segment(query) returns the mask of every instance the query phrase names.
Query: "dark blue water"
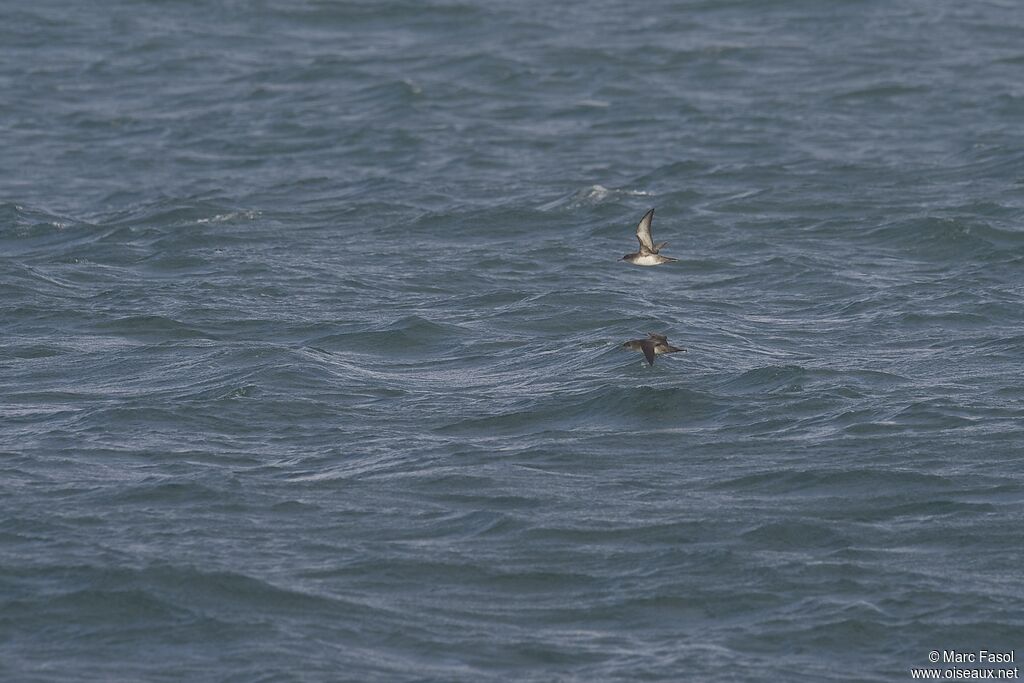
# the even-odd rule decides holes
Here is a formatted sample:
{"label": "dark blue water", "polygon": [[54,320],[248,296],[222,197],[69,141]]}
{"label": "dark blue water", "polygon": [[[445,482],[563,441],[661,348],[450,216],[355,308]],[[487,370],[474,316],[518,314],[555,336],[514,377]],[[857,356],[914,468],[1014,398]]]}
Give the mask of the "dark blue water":
{"label": "dark blue water", "polygon": [[[1024,474],[1024,7],[1015,2],[754,0],[627,3],[180,0],[78,3],[44,0],[0,5],[0,680],[28,681],[903,681],[936,650],[1024,649]],[[679,262],[643,269],[616,260],[636,247],[635,224],[655,206],[654,235]],[[649,366],[620,344],[656,331],[688,349]]]}

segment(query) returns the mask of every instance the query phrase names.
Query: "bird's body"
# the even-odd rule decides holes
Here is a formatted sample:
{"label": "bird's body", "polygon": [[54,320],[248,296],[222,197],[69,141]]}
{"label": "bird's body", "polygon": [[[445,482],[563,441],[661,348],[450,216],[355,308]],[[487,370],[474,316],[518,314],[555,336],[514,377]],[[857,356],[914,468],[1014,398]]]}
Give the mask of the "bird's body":
{"label": "bird's body", "polygon": [[647,339],[630,340],[624,343],[622,347],[632,350],[640,351],[644,354],[649,366],[653,365],[656,356],[666,354],[686,351],[686,349],[672,346],[668,343],[667,336],[650,332]]}
{"label": "bird's body", "polygon": [[653,220],[654,209],[650,209],[643,217],[637,227],[636,233],[640,247],[638,252],[628,254],[620,259],[639,266],[654,266],[678,260],[673,258],[660,255],[659,251],[669,243],[663,242],[654,245],[651,233],[651,224]]}

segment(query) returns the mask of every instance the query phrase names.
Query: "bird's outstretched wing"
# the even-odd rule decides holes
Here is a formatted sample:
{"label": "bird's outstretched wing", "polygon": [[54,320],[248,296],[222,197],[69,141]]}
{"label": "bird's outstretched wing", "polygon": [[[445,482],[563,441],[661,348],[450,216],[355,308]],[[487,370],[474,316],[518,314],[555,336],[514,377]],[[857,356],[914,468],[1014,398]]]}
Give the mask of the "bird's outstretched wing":
{"label": "bird's outstretched wing", "polygon": [[665,335],[654,333],[648,333],[648,337],[656,342],[667,343],[667,336]]}
{"label": "bird's outstretched wing", "polygon": [[648,254],[657,253],[652,240],[651,231],[651,224],[653,219],[654,209],[650,209],[642,218],[637,227],[637,237],[640,244],[640,254]]}
{"label": "bird's outstretched wing", "polygon": [[653,365],[655,357],[655,344],[649,340],[643,340],[640,345],[649,366]]}

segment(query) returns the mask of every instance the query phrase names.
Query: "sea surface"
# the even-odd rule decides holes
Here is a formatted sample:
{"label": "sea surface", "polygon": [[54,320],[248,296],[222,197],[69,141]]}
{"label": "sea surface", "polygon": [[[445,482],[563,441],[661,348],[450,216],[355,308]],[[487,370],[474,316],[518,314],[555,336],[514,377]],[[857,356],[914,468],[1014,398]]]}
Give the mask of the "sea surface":
{"label": "sea surface", "polygon": [[[415,0],[39,0],[0,3],[0,681],[22,682],[639,681],[905,681],[936,652],[1001,651],[1024,657],[1024,4],[1011,0],[693,0],[678,2]],[[636,248],[635,225],[649,208],[671,264],[643,269],[618,260]],[[622,342],[660,332],[688,352],[659,357],[651,368]]]}

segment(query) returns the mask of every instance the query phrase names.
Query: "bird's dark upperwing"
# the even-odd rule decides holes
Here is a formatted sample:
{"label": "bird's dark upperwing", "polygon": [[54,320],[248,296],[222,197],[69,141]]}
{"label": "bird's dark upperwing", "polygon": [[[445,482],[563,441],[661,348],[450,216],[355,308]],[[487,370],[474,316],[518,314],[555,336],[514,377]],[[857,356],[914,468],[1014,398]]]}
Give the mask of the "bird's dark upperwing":
{"label": "bird's dark upperwing", "polygon": [[648,340],[643,340],[640,345],[645,357],[649,364],[649,367],[653,365],[655,357],[655,344]]}

